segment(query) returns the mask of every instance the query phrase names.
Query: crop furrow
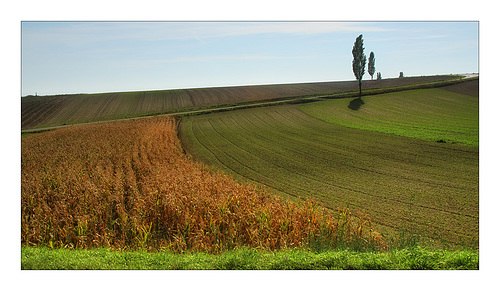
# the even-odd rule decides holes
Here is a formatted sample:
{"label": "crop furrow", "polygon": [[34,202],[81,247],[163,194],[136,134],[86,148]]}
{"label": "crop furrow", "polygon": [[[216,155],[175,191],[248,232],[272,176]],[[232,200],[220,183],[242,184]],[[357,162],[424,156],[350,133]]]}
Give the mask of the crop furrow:
{"label": "crop furrow", "polygon": [[[239,159],[237,154],[233,155],[229,154],[225,151],[218,151],[221,153],[229,157],[238,163],[245,168],[249,169],[256,176],[261,178],[253,178],[250,176],[245,176],[239,171],[232,169],[235,173],[253,181],[260,182],[263,178],[269,182],[262,184],[266,185],[273,184],[272,188],[279,190],[272,181],[265,175],[261,174],[262,168],[254,168],[249,165],[247,161],[240,161],[241,157]],[[252,157],[258,159],[265,163],[267,162],[263,159],[254,155],[245,149],[240,147],[226,137],[215,128],[210,119],[209,123],[213,131],[219,136],[226,141],[231,144],[236,148],[237,148],[240,153],[243,152]],[[307,189],[299,187],[293,186],[285,181],[286,182],[280,184],[284,186],[288,186],[293,189],[297,189],[301,191],[307,191]],[[292,196],[297,196],[292,193],[288,193]],[[226,168],[229,165],[224,164]]]}
{"label": "crop furrow", "polygon": [[[434,181],[430,181],[414,177],[417,175],[412,175],[412,177],[407,177],[392,173],[391,171],[383,171],[373,170],[373,166],[380,164],[380,160],[376,161],[370,165],[368,164],[363,167],[353,165],[353,163],[345,162],[339,159],[335,161],[336,165],[342,165],[351,167],[361,171],[375,173],[379,175],[384,175],[404,179],[408,181],[425,183],[431,186],[442,186],[451,188],[457,190],[461,190],[463,187],[438,182]],[[319,158],[313,154],[316,153],[320,153],[318,157],[325,157],[325,155],[330,154],[335,150],[339,154],[343,155],[346,157],[350,154],[352,154],[352,148],[349,148],[350,151],[341,151],[336,147],[329,144],[323,153],[320,151],[321,145],[318,139],[312,137],[309,144],[314,148],[314,151],[304,152],[299,152],[295,151],[296,154],[301,155],[307,154],[312,158]],[[278,142],[293,138],[303,136],[302,131],[295,132],[289,131],[281,136],[279,139],[268,139],[269,142]],[[294,148],[288,146],[288,144],[293,144],[296,142],[307,142],[302,139],[300,140],[292,140],[294,141],[279,143],[283,147],[287,147],[287,150],[294,151]],[[275,130],[270,136],[275,136],[280,134]],[[262,121],[261,119],[254,115],[252,119]],[[408,164],[401,165],[401,169],[407,168]],[[260,132],[267,130],[263,127],[260,127]],[[388,158],[387,158],[383,158],[387,161],[394,162]],[[259,138],[265,138],[265,137],[259,134]],[[279,120],[274,120],[275,125]],[[378,155],[376,159],[382,159]],[[392,171],[395,170],[393,165]],[[271,125],[266,127],[271,128]],[[273,129],[278,128],[274,126]],[[257,135],[257,133],[251,133]],[[244,114],[243,118],[245,118]]]}
{"label": "crop furrow", "polygon": [[[271,188],[276,188],[265,176],[261,175],[259,171],[255,170],[247,165],[243,162],[239,161],[235,156],[231,155],[226,151],[221,151],[219,147],[212,143],[210,138],[204,135],[209,131],[205,128],[198,131],[201,134],[194,134],[199,142],[211,153],[220,164],[221,167],[228,170],[235,175],[243,177],[253,181],[256,180],[263,181],[261,183]],[[243,172],[238,170],[238,169],[243,167],[249,169],[253,174],[257,176],[261,176],[260,179],[252,178],[254,176],[249,176]],[[237,163],[240,167],[235,167],[234,164],[229,162],[225,159],[221,159],[221,156],[225,157]],[[212,125],[210,125],[214,133]]]}
{"label": "crop furrow", "polygon": [[[419,204],[409,203],[397,199],[391,198],[384,196],[367,193],[366,191],[362,191],[347,187],[341,186],[338,184],[331,183],[327,181],[314,178],[314,176],[302,174],[299,172],[291,171],[295,174],[301,175],[303,178],[317,182],[319,184],[324,184],[329,186],[333,188],[340,188],[352,192],[356,192],[373,197],[382,198],[386,200],[388,199],[394,202],[406,204],[418,207],[420,207],[442,212],[449,213],[457,215],[462,215],[459,213],[455,213],[434,207],[427,206]],[[252,133],[247,134],[239,134],[242,136],[239,138],[252,137]],[[236,120],[232,120],[230,124],[235,124],[240,125]],[[263,146],[261,149],[255,152],[262,152],[267,149]],[[240,130],[234,130],[233,133],[238,133]],[[241,147],[232,141],[231,141],[235,146]],[[281,159],[287,159],[283,155]],[[289,170],[290,168],[285,166],[284,168]],[[243,131],[244,131],[244,128],[238,128]],[[282,166],[280,165],[274,164],[274,166]],[[258,143],[251,143],[255,145]],[[227,124],[224,125],[227,127]],[[251,147],[254,148],[255,146]]]}
{"label": "crop furrow", "polygon": [[[352,188],[340,186],[339,184],[330,183],[327,179],[323,180],[315,179],[313,175],[307,175],[308,178],[327,185],[350,191],[356,191],[360,193],[374,197],[381,198],[395,202],[419,207],[456,215],[462,215],[474,218],[478,217],[464,213],[455,211],[447,210],[440,208],[411,202],[407,202],[403,200],[394,198],[389,198],[386,196],[378,195],[364,191],[356,190]],[[269,148],[276,148],[278,148],[271,143],[276,143],[276,140],[269,139],[255,132],[251,132],[245,127],[240,125],[241,118],[237,120],[231,117],[231,124],[239,127],[231,132],[238,134],[241,140],[248,139],[255,140],[252,144],[252,148],[260,144],[256,141],[258,140],[267,140]],[[279,144],[279,148],[286,148],[286,152],[293,152],[297,155],[292,156],[308,156],[308,160],[317,160],[317,157],[308,154],[308,152],[298,151],[294,148],[283,144]],[[377,174],[383,174],[378,172],[367,169],[357,167],[350,165],[351,167]],[[273,154],[277,154],[281,156],[280,160],[284,160],[291,157],[290,155],[286,156],[276,152]],[[256,153],[269,149],[263,146],[261,150],[257,150]],[[252,138],[255,136],[259,136],[256,140]],[[393,175],[397,178],[402,178],[399,176]],[[284,167],[290,171],[288,167]],[[225,124],[226,128],[227,124]]]}

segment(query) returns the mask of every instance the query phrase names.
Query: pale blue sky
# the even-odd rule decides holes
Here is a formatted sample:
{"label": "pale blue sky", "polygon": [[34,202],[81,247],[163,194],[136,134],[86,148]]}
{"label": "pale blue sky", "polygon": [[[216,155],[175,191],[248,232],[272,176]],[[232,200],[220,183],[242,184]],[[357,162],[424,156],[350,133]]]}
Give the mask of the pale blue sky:
{"label": "pale blue sky", "polygon": [[[401,70],[408,76],[478,72],[478,22],[21,22],[22,95],[36,94],[41,95],[75,93],[110,92],[241,85],[348,80],[354,80],[351,50],[356,37],[363,33],[366,56],[373,50],[376,57],[376,71],[381,72],[383,78],[396,78]],[[370,78],[367,72],[364,79]]]}

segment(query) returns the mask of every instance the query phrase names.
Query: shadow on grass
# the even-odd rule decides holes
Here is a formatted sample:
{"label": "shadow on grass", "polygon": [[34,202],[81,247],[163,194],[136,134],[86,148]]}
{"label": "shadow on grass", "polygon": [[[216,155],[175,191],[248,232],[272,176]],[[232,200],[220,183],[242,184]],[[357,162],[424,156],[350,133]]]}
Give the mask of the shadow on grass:
{"label": "shadow on grass", "polygon": [[357,97],[359,98],[356,98],[351,101],[350,102],[348,106],[351,110],[357,110],[364,104],[365,104],[361,97]]}

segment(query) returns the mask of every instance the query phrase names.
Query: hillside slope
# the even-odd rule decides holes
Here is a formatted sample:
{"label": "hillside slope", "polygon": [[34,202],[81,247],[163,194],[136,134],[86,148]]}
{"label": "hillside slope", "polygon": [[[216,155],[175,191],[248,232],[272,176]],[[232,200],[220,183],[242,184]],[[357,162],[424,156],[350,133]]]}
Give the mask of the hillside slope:
{"label": "hillside slope", "polygon": [[[52,126],[113,119],[117,119],[135,116],[172,112],[197,108],[284,98],[298,96],[328,94],[352,90],[357,90],[357,81],[342,81],[340,82],[330,82],[308,83],[228,87],[151,91],[125,92],[45,96],[38,96],[22,97],[21,102],[21,125],[22,129]],[[362,86],[366,89],[397,86],[437,81],[455,78],[457,76],[428,76],[420,77],[385,79],[378,81],[364,81]]]}
{"label": "hillside slope", "polygon": [[472,81],[439,88],[410,90],[376,95],[359,98],[346,98],[305,104],[298,109],[311,116],[326,122],[352,128],[386,133],[444,143],[457,143],[475,146],[479,145],[479,101],[477,97],[478,81]]}
{"label": "hillside slope", "polygon": [[[280,193],[303,198],[313,197],[330,209],[347,206],[355,213],[367,213],[383,233],[394,233],[408,231],[449,246],[477,247],[479,222],[479,182],[478,115],[477,98],[438,89],[419,89],[366,97],[360,110],[353,110],[348,107],[351,98],[332,100],[303,104],[256,108],[182,118],[181,133],[184,147],[193,157],[216,167],[240,179],[254,181]],[[436,138],[418,138],[412,132],[428,132],[428,128],[437,129],[430,133],[440,133]],[[384,129],[406,129],[408,133],[398,135],[386,133]],[[456,143],[439,140],[454,140],[458,132],[465,136]],[[328,117],[332,118],[326,122],[320,119]]]}

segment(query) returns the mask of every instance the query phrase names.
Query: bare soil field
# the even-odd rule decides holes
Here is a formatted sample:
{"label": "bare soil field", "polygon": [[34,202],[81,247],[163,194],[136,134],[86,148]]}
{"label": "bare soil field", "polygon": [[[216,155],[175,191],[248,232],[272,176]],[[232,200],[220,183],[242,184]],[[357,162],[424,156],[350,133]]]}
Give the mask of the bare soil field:
{"label": "bare soil field", "polygon": [[467,82],[461,83],[448,86],[442,87],[442,89],[452,92],[476,97],[480,98],[479,97],[479,79],[475,80],[474,80]]}

